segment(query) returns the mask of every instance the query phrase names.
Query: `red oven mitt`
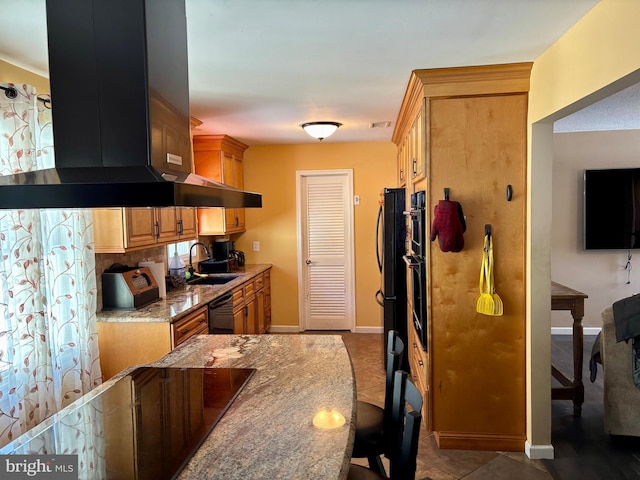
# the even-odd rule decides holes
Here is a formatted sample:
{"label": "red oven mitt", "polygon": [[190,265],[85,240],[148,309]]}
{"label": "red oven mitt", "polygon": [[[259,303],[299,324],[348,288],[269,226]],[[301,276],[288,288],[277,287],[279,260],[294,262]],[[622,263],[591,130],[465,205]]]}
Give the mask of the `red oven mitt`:
{"label": "red oven mitt", "polygon": [[458,252],[462,250],[464,245],[464,241],[463,234],[466,230],[466,224],[461,206],[457,201],[441,200],[435,208],[434,217],[430,238],[432,242],[438,237],[440,249],[444,252]]}

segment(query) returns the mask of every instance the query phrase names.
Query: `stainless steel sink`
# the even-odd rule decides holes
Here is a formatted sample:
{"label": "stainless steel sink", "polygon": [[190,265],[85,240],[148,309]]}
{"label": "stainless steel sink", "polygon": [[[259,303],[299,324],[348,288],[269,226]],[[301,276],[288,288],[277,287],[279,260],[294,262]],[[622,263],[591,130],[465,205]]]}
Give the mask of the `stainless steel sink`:
{"label": "stainless steel sink", "polygon": [[215,275],[201,276],[195,276],[187,281],[188,284],[195,284],[200,285],[204,284],[211,285],[216,285],[225,284],[241,276],[237,274],[213,274]]}

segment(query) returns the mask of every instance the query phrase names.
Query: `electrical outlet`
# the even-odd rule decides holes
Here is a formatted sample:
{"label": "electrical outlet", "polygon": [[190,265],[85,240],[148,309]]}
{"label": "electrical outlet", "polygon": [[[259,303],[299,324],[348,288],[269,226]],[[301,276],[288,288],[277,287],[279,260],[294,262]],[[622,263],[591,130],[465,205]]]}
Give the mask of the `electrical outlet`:
{"label": "electrical outlet", "polygon": [[253,244],[253,250],[254,252],[258,252],[260,249],[260,242],[258,241],[254,241]]}

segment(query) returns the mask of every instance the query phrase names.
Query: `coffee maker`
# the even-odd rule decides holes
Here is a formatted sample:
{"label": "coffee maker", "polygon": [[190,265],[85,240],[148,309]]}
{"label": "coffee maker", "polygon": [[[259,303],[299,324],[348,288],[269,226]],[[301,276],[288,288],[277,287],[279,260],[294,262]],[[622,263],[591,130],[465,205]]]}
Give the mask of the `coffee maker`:
{"label": "coffee maker", "polygon": [[215,240],[211,246],[210,250],[214,259],[218,261],[225,260],[231,258],[231,252],[233,248],[233,242],[229,240],[224,240]]}
{"label": "coffee maker", "polygon": [[229,240],[221,239],[211,244],[211,250],[214,260],[228,263],[230,266],[229,270],[233,270],[245,265],[245,259],[244,252],[235,249],[235,242]]}

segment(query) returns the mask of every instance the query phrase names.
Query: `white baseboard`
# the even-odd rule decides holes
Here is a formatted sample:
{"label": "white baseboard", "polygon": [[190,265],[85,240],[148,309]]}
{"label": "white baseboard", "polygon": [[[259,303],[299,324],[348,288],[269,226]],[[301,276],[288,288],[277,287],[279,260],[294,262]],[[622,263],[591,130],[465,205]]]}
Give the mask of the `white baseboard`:
{"label": "white baseboard", "polygon": [[[269,329],[269,333],[300,333],[301,331],[299,326],[283,325],[271,325]],[[384,327],[356,327],[354,333],[379,334],[384,334]]]}
{"label": "white baseboard", "polygon": [[[551,335],[572,335],[573,331],[572,327],[551,327]],[[583,335],[597,335],[601,331],[601,327],[583,327]]]}
{"label": "white baseboard", "polygon": [[384,327],[357,327],[356,325],[355,331],[354,333],[375,334],[383,334],[384,332]]}
{"label": "white baseboard", "polygon": [[269,333],[299,333],[300,331],[300,327],[296,325],[293,326],[289,325],[271,325],[269,329]]}
{"label": "white baseboard", "polygon": [[525,454],[531,459],[554,459],[554,447],[551,445],[531,445],[528,440],[525,443]]}

